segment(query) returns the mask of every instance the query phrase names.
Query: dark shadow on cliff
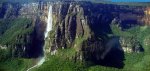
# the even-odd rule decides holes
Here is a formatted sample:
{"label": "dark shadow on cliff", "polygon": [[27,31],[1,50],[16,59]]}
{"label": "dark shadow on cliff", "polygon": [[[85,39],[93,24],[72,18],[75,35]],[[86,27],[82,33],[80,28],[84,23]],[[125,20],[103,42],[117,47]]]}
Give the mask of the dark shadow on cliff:
{"label": "dark shadow on cliff", "polygon": [[41,21],[38,19],[37,19],[34,29],[34,30],[31,36],[33,37],[31,38],[32,40],[31,46],[30,44],[28,48],[26,48],[26,52],[27,52],[25,56],[25,57],[30,58],[36,58],[44,55],[43,48],[45,42],[44,41],[44,35],[45,31],[44,33],[45,29],[45,24],[44,26],[45,23]]}
{"label": "dark shadow on cliff", "polygon": [[139,23],[135,20],[131,20],[130,19],[122,21],[122,23],[120,23],[120,28],[121,26],[122,30],[129,29],[138,25],[140,25],[136,23]]}
{"label": "dark shadow on cliff", "polygon": [[[120,45],[119,41],[119,37],[114,37],[110,38],[108,42],[106,43],[103,42],[103,40],[98,40],[98,38],[95,38],[93,37],[83,42],[82,50],[83,52],[83,57],[85,61],[93,63],[91,65],[91,66],[98,65],[106,66],[108,67],[123,68],[124,66],[124,61],[123,63],[124,59],[124,53]],[[104,45],[105,44],[107,45]]]}
{"label": "dark shadow on cliff", "polygon": [[[118,18],[119,29],[120,27],[122,30],[129,29],[138,25],[144,24],[138,20],[141,19],[138,17],[142,17],[144,16],[144,12],[142,8],[140,7],[134,7],[125,5],[123,6],[119,5],[103,4],[98,4],[92,3],[88,2],[90,3],[81,4],[84,10],[84,15],[86,16],[88,24],[92,33],[94,33],[94,35],[91,39],[90,37],[86,40],[83,42],[82,49],[83,53],[83,57],[85,61],[90,61],[96,65],[111,66],[109,67],[123,68],[124,66],[124,62],[123,64],[124,58],[124,54],[123,50],[120,45],[119,41],[119,37],[113,37],[110,39],[106,39],[109,37],[106,35],[111,34],[113,34],[111,29],[110,25],[114,19]],[[136,10],[139,9],[138,11]]]}
{"label": "dark shadow on cliff", "polygon": [[[92,62],[92,65],[101,65],[105,66],[119,68],[123,68],[124,66],[124,62],[123,64],[124,58],[124,53],[119,42],[119,37],[114,37],[108,38],[107,34],[113,34],[111,29],[110,25],[112,21],[115,17],[119,17],[119,12],[115,14],[111,13],[117,11],[113,9],[116,7],[116,8],[118,7],[119,9],[119,6],[113,5],[97,4],[91,5],[93,4],[87,4],[89,5],[84,5],[85,10],[84,8],[85,15],[88,15],[88,24],[90,28],[93,33],[92,37],[87,39],[87,40],[83,42],[82,49],[83,53],[83,57],[85,61]],[[120,11],[123,12],[125,11]],[[88,8],[89,6],[89,10]],[[107,9],[108,8],[110,9]]]}
{"label": "dark shadow on cliff", "polygon": [[114,67],[119,68],[123,68],[124,66],[124,62],[123,62],[125,58],[124,55],[124,53],[119,41],[119,37],[112,37],[108,42],[105,47],[106,49],[103,54],[106,55],[103,57],[105,58],[101,60],[103,61],[97,62],[100,64],[106,66]]}
{"label": "dark shadow on cliff", "polygon": [[[118,20],[122,22],[119,23],[121,28],[124,30],[124,29],[128,29],[136,26],[137,25],[145,24],[139,21],[139,16],[144,16],[144,10],[143,12],[142,8],[138,7],[133,7],[126,5],[122,6],[122,5],[104,4],[98,3],[99,4],[95,3],[91,3],[89,2],[80,6],[83,6],[84,10],[84,14],[87,15],[88,21],[88,23],[92,31],[94,32],[95,36],[110,34],[112,34],[112,32],[109,25],[110,25],[112,21],[114,18],[118,18]],[[136,10],[139,9],[139,11]]]}
{"label": "dark shadow on cliff", "polygon": [[[88,18],[88,24],[90,28],[94,33],[96,37],[99,37],[99,35],[103,35],[106,36],[106,34],[111,34],[112,33],[109,23],[110,25],[114,17],[111,13],[111,12],[106,9],[105,10],[105,6],[102,5],[104,4],[100,5],[90,5],[90,4],[87,6],[91,7],[89,12],[88,10],[90,9],[86,9],[86,7],[84,7],[85,9],[84,8],[85,15],[88,15],[87,20]],[[103,11],[102,8],[104,8],[104,9]]]}

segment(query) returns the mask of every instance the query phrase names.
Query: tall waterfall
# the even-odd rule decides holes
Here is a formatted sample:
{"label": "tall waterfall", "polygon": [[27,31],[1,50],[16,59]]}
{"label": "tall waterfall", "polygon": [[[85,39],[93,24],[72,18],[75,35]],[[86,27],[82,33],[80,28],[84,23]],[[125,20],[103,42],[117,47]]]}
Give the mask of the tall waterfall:
{"label": "tall waterfall", "polygon": [[46,29],[45,34],[45,39],[48,35],[48,34],[52,29],[52,19],[53,21],[52,16],[52,5],[50,5],[49,8],[48,17]]}
{"label": "tall waterfall", "polygon": [[[52,29],[52,19],[53,21],[52,16],[52,5],[50,5],[49,8],[48,12],[48,16],[46,28],[44,35],[45,35],[45,40],[48,36],[48,34]],[[26,70],[29,71],[32,69],[37,67],[41,65],[45,62],[45,55],[43,56],[36,59],[34,59],[38,61],[37,64]],[[44,47],[46,46],[43,46],[43,52],[45,52]]]}

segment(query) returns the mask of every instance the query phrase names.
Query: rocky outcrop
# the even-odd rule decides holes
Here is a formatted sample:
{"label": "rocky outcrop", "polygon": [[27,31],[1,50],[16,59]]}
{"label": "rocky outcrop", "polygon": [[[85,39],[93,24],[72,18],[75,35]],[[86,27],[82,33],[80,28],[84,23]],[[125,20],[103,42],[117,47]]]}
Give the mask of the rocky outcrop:
{"label": "rocky outcrop", "polygon": [[76,38],[81,37],[85,34],[84,32],[87,27],[86,28],[87,22],[87,20],[85,14],[84,16],[84,11],[82,7],[79,4],[75,3],[62,3],[58,4],[54,4],[53,6],[54,10],[53,9],[54,13],[54,23],[53,23],[55,27],[54,26],[54,30],[56,30],[55,36],[56,40],[55,38],[52,42],[54,42],[57,44],[55,45],[51,45],[53,46],[57,46],[54,48],[62,48],[73,47],[73,43]]}
{"label": "rocky outcrop", "polygon": [[142,20],[146,25],[150,25],[150,20],[149,22],[150,18],[150,8],[148,7],[146,8],[145,9],[144,14],[145,12],[144,18],[143,16]]}
{"label": "rocky outcrop", "polygon": [[131,53],[131,52],[135,52],[140,53],[138,52],[143,52],[144,50],[142,46],[138,40],[136,38],[132,37],[121,37],[120,40],[121,47],[123,48],[124,52]]}
{"label": "rocky outcrop", "polygon": [[[90,39],[89,37],[86,41],[83,41],[82,47],[81,51],[82,49],[83,54],[83,58],[86,60],[88,60],[95,61],[95,63],[100,61],[99,60],[103,59],[105,57],[102,57],[102,53],[103,54],[105,50],[105,46],[102,44],[106,44],[103,42],[103,39],[95,38],[93,35]],[[87,57],[87,55],[88,55],[88,56]]]}

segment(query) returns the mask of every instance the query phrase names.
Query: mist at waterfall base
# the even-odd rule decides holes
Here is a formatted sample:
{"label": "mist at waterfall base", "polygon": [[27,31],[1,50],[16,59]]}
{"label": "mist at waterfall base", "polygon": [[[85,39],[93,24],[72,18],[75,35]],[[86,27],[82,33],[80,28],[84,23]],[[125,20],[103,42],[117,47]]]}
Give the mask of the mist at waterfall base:
{"label": "mist at waterfall base", "polygon": [[[49,8],[48,12],[49,10],[48,15],[48,16],[46,28],[44,35],[45,35],[45,39],[47,39],[48,35],[48,34],[52,29],[52,19],[53,21],[52,16],[52,5],[50,5]],[[45,61],[46,55],[45,57],[45,53],[44,55],[40,57],[35,59],[37,62],[37,64],[33,66],[26,70],[29,71],[34,68],[37,67],[41,66]],[[44,50],[45,46],[43,46],[43,52],[45,52],[45,48]]]}

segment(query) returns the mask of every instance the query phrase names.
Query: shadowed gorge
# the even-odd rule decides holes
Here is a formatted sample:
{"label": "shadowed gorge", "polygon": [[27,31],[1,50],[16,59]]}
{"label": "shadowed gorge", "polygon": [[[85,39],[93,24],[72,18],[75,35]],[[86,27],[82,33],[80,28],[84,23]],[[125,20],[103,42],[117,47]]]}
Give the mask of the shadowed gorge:
{"label": "shadowed gorge", "polygon": [[92,37],[93,38],[88,39],[88,40],[83,42],[82,48],[83,54],[83,58],[87,61],[93,62],[94,64],[95,66],[95,64],[98,65],[110,66],[111,67],[123,68],[124,64],[124,62],[123,62],[125,58],[124,59],[124,54],[123,49],[122,49],[120,44],[119,39],[118,37],[112,37],[106,44],[106,46],[102,45],[105,44],[103,40],[102,39],[98,39],[97,37],[97,39]]}
{"label": "shadowed gorge", "polygon": [[32,43],[30,47],[26,49],[27,51],[27,55],[26,56],[30,58],[36,58],[40,56],[43,56],[44,54],[43,50],[44,42],[44,34],[45,28],[44,30],[45,26],[43,25],[41,24],[43,24],[42,21],[37,20],[36,23],[35,28],[34,26],[34,30],[31,36],[32,36],[32,42],[30,43]]}

